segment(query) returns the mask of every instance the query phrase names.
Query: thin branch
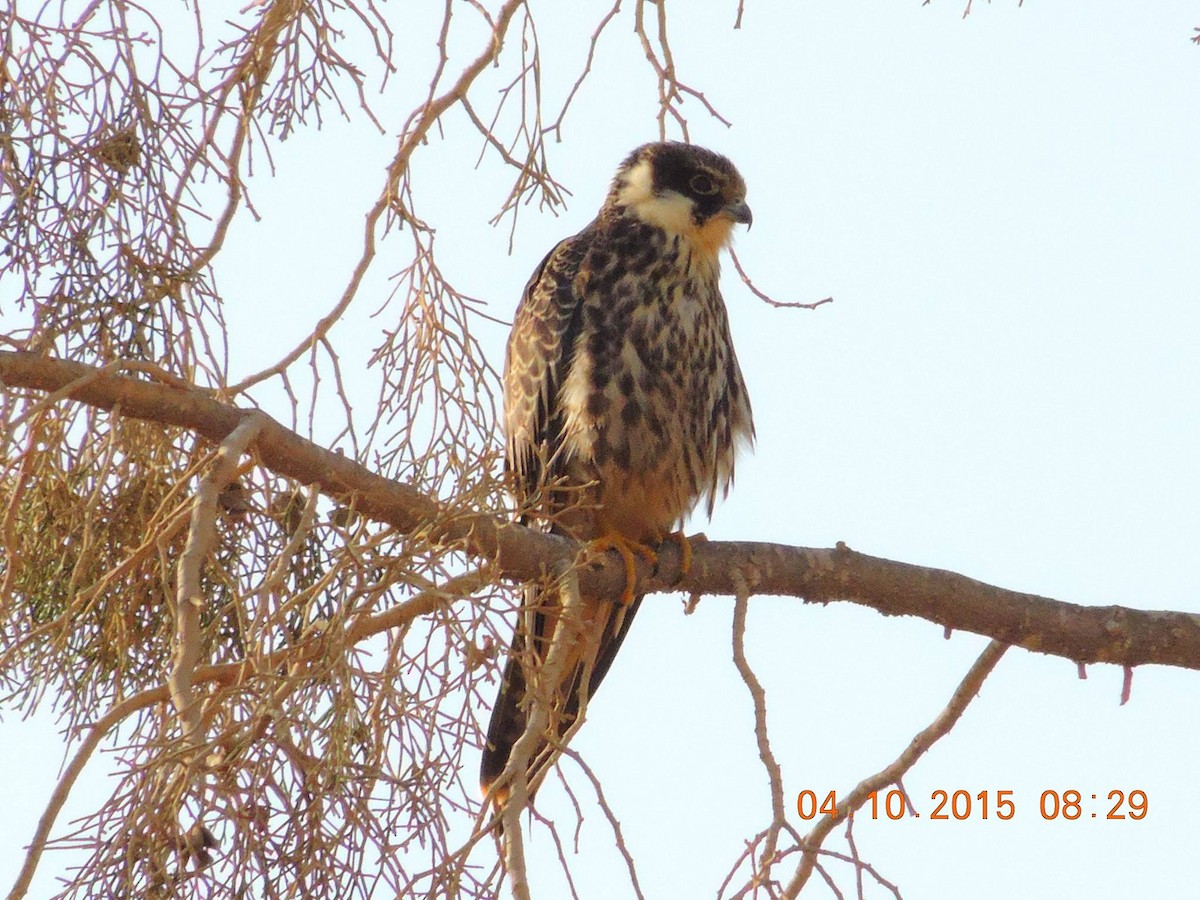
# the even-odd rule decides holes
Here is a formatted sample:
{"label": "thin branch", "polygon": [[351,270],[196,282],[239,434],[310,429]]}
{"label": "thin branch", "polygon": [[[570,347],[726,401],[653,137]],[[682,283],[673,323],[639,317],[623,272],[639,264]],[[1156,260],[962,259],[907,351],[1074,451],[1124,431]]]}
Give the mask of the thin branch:
{"label": "thin branch", "polygon": [[[137,711],[150,705],[144,693],[129,698],[111,709],[90,727],[75,755],[59,779],[44,810],[27,851],[23,865],[7,900],[21,900],[26,894],[46,846],[55,821],[76,781],[94,752],[108,732]],[[148,693],[157,694],[155,702],[162,702],[169,698],[164,687]]]}
{"label": "thin branch", "polygon": [[[606,798],[600,780],[583,759],[578,752],[567,746],[562,748],[562,754],[572,760],[580,769],[590,782],[595,793],[597,803],[612,831],[615,845],[624,860],[634,894],[640,900],[645,900],[638,878],[633,857],[626,844],[621,826]],[[582,826],[582,815],[577,804],[576,811]]]}
{"label": "thin branch", "polygon": [[733,575],[736,587],[732,629],[732,647],[734,663],[752,698],[755,724],[754,730],[760,758],[768,777],[772,811],[772,821],[765,834],[762,849],[752,879],[756,882],[767,878],[777,850],[779,834],[786,826],[782,771],[771,749],[767,730],[765,690],[750,666],[745,653],[744,639],[751,587],[740,572],[735,571]]}
{"label": "thin branch", "polygon": [[951,730],[981,688],[983,683],[1008,648],[998,641],[993,641],[986,647],[958,686],[946,707],[931,724],[914,737],[906,749],[889,765],[879,772],[861,781],[845,798],[840,800],[836,813],[823,816],[806,836],[802,859],[793,878],[784,891],[784,898],[796,898],[811,874],[823,841],[837,824],[853,814],[866,802],[870,795],[896,782],[921,758],[934,743]]}
{"label": "thin branch", "polygon": [[[640,40],[644,54],[658,78],[659,106],[658,118],[660,139],[667,140],[667,119],[668,115],[677,123],[684,141],[690,141],[688,122],[679,107],[688,95],[699,101],[708,114],[727,127],[731,127],[731,122],[725,118],[701,92],[681,82],[678,78],[668,36],[665,2],[656,2],[652,0],[636,0],[634,30]],[[657,26],[653,41],[647,30],[644,11],[647,4],[654,6]]]}
{"label": "thin branch", "polygon": [[814,309],[822,305],[834,302],[832,296],[827,297],[820,300],[806,303],[795,301],[788,302],[776,300],[759,289],[745,272],[732,245],[729,249],[729,254],[742,281],[757,298],[770,305],[777,308],[791,308]]}
{"label": "thin branch", "polygon": [[200,723],[200,710],[192,691],[192,679],[201,654],[201,615],[207,604],[201,585],[201,570],[216,543],[220,493],[235,479],[241,457],[270,420],[264,414],[256,413],[245,418],[221,444],[214,468],[200,483],[194,500],[187,542],[178,562],[177,591],[175,604],[176,632],[173,663],[168,680],[168,687],[186,739],[195,740]]}
{"label": "thin branch", "polygon": [[606,27],[620,11],[621,0],[616,0],[613,6],[600,21],[590,37],[588,51],[583,69],[573,84],[554,121],[542,130],[543,135],[553,132],[557,141],[562,141],[562,125],[569,109],[583,83],[591,71],[598,43],[601,36]]}

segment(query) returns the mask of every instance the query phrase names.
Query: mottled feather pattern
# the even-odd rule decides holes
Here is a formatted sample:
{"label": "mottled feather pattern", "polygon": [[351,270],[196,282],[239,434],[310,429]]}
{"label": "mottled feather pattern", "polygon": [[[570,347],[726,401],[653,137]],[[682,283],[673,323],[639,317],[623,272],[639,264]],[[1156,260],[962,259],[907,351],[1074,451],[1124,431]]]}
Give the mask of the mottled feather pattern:
{"label": "mottled feather pattern", "polygon": [[[598,217],[580,233],[557,244],[535,272],[519,305],[508,345],[504,377],[507,474],[513,494],[532,522],[586,541],[615,534],[625,541],[655,545],[679,525],[696,504],[706,501],[710,515],[715,498],[729,489],[738,448],[754,439],[751,411],[719,287],[719,255],[735,222],[750,222],[743,179],[724,157],[691,145],[668,143],[642,146],[622,163]],[[542,660],[557,617],[553,594],[532,586],[526,593],[524,624],[519,625],[489,730],[481,774],[485,791],[505,766],[513,743],[524,730],[527,675]],[[642,600],[624,606],[618,598],[584,597],[585,635],[571,657],[577,661],[551,705],[552,733],[562,738],[574,720],[582,692],[595,693]],[[528,777],[535,788],[554,753],[546,741],[538,748]]]}
{"label": "mottled feather pattern", "polygon": [[699,500],[725,492],[732,477],[737,438],[750,439],[751,425],[745,387],[728,334],[727,317],[719,290],[717,265],[691,250],[682,239],[627,217],[618,216],[596,236],[584,262],[587,277],[582,299],[583,325],[576,339],[574,361],[558,396],[565,427],[562,450],[568,461],[576,461],[575,473],[598,481],[601,507],[631,537],[656,540],[677,525]]}

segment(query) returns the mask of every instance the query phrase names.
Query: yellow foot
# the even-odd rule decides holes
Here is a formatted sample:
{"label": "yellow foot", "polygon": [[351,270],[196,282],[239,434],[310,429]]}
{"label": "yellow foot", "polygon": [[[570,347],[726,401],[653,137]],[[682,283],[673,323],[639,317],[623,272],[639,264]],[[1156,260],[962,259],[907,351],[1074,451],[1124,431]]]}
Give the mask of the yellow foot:
{"label": "yellow foot", "polygon": [[651,547],[627,538],[616,531],[612,531],[590,542],[589,549],[597,553],[615,550],[620,554],[624,563],[626,575],[626,584],[621,596],[621,604],[628,605],[633,602],[637,579],[635,555],[641,556],[652,565],[657,564],[657,555]]}
{"label": "yellow foot", "polygon": [[681,553],[680,574],[674,584],[679,584],[689,572],[692,564],[693,553],[692,543],[708,541],[706,535],[699,533],[689,538],[681,531],[668,533],[664,538],[664,542],[668,540],[678,544]]}

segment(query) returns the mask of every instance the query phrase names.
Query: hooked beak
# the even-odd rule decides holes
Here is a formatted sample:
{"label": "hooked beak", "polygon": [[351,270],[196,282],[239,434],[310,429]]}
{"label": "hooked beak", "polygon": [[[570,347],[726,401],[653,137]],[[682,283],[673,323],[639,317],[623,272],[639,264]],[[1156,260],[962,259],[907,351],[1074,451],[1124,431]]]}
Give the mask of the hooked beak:
{"label": "hooked beak", "polygon": [[751,226],[753,219],[751,209],[744,199],[737,199],[725,205],[721,211],[727,215],[735,222]]}

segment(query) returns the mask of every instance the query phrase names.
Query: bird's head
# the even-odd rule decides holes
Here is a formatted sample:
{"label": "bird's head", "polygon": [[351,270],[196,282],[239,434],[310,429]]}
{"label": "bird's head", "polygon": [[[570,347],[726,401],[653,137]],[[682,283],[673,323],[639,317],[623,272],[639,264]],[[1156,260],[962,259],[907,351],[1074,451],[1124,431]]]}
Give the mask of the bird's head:
{"label": "bird's head", "polygon": [[697,248],[715,258],[720,249],[729,243],[734,223],[751,224],[753,215],[746,201],[746,185],[741,175],[728,159],[710,150],[681,142],[644,144],[631,154],[616,173],[609,202],[649,224],[685,238]]}

